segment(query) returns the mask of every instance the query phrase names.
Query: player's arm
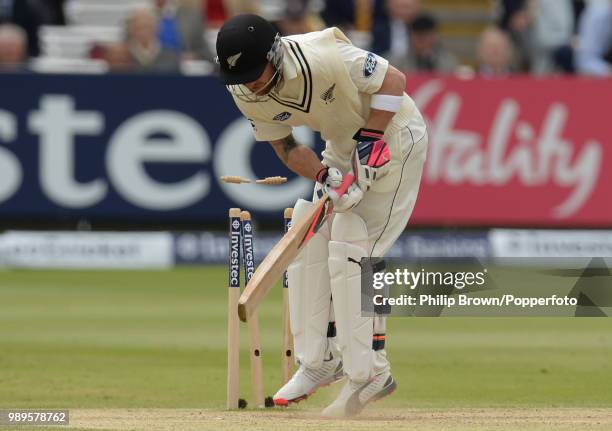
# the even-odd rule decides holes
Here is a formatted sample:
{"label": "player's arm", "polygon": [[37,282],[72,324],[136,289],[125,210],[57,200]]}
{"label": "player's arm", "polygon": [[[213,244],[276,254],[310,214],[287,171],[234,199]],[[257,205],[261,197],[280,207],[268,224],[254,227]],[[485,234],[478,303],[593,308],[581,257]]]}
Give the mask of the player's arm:
{"label": "player's arm", "polygon": [[[374,96],[383,96],[381,100],[384,100],[384,96],[391,96],[391,98],[397,97],[397,104],[401,103],[401,99],[403,96],[404,90],[406,87],[406,78],[404,74],[391,65],[389,64],[381,86]],[[372,106],[365,128],[370,129],[384,131],[395,114],[395,112],[383,109],[377,109]],[[386,105],[374,105],[382,108]],[[394,99],[387,99],[392,101]]]}
{"label": "player's arm", "polygon": [[371,95],[370,112],[364,126],[355,132],[353,138],[356,142],[357,149],[354,153],[353,165],[359,186],[364,191],[369,191],[375,181],[385,176],[389,169],[390,153],[384,137],[384,133],[395,114],[401,109],[403,103],[406,80],[405,75],[389,64],[387,60],[383,58],[345,43],[338,43],[339,54],[352,80],[359,92]]}
{"label": "player's arm", "polygon": [[363,128],[383,134],[396,112],[400,110],[402,105],[406,83],[405,75],[390,64],[386,59],[346,43],[338,41],[337,45],[340,57],[344,64],[353,83],[359,92],[371,95],[370,113]]}
{"label": "player's arm", "polygon": [[295,173],[303,177],[321,182],[327,178],[323,175],[327,172],[326,167],[322,164],[317,155],[312,149],[297,142],[292,133],[292,128],[286,124],[272,123],[259,119],[249,118],[248,113],[242,112],[249,120],[253,129],[254,134],[256,141],[268,141],[272,146],[279,159],[291,170]]}
{"label": "player's arm", "polygon": [[[336,188],[341,186],[343,178],[342,172],[336,168],[332,167],[328,167],[321,163],[316,154],[313,150],[297,142],[291,133],[283,139],[269,141],[277,155],[289,169],[301,176],[318,182],[322,184],[327,188]],[[334,211],[338,212],[342,212],[350,210],[362,200],[363,193],[356,184],[351,184],[342,196],[335,195],[334,202]]]}
{"label": "player's arm", "polygon": [[317,175],[327,168],[322,164],[317,155],[313,150],[306,146],[297,142],[291,133],[283,139],[269,141],[275,152],[280,159],[290,170],[303,177],[313,180],[320,180]]}

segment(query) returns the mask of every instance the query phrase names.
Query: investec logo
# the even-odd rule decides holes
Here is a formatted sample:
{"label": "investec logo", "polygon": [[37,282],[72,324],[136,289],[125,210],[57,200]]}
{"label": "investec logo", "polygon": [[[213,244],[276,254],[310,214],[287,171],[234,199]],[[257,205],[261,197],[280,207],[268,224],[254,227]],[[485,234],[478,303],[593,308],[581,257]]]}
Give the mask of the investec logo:
{"label": "investec logo", "polygon": [[253,245],[252,226],[250,222],[245,222],[244,229],[244,248],[245,276],[246,280],[250,280],[254,272],[254,262]]}
{"label": "investec logo", "polygon": [[231,226],[230,259],[230,276],[229,283],[230,287],[240,287],[240,237],[241,233],[240,228],[240,221],[237,219],[232,219]]}
{"label": "investec logo", "polygon": [[[289,230],[292,226],[292,219],[286,219],[285,222],[285,232]],[[283,278],[283,286],[284,288],[288,288],[288,279],[286,271]]]}

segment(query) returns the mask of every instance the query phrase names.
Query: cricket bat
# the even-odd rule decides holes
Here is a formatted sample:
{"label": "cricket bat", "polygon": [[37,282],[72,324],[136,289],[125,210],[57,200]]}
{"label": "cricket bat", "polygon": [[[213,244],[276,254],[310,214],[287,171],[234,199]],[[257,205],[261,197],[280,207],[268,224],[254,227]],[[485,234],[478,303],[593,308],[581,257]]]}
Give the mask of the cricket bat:
{"label": "cricket bat", "polygon": [[308,242],[315,234],[333,212],[332,196],[335,199],[344,194],[355,180],[354,175],[349,173],[345,176],[341,185],[336,189],[331,190],[323,195],[308,212],[304,218],[293,224],[291,228],[272,249],[260,264],[243,291],[238,304],[238,314],[241,321],[246,322],[257,308],[259,304],[274,285],[281,277],[290,264]]}

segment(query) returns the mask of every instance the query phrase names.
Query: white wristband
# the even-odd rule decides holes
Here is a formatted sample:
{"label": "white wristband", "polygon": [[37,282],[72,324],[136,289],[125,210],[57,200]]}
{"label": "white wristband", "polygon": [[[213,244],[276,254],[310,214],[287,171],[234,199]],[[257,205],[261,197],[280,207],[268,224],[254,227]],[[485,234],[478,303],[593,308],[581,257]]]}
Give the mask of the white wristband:
{"label": "white wristband", "polygon": [[391,112],[398,112],[401,108],[403,100],[403,96],[396,96],[380,94],[374,94],[371,98],[371,108]]}

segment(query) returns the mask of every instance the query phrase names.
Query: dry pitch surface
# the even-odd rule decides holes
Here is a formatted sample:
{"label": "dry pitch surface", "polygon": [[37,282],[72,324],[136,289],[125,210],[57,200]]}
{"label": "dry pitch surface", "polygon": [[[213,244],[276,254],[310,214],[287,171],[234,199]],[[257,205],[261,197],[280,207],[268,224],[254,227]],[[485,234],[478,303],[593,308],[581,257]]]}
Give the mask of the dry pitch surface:
{"label": "dry pitch surface", "polygon": [[460,409],[440,410],[418,409],[377,409],[372,407],[356,420],[323,420],[318,417],[318,410],[311,409],[263,411],[222,411],[187,409],[93,409],[71,410],[70,429],[94,430],[137,430],[158,431],[175,430],[188,431],[211,430],[227,430],[231,431],[312,429],[321,430],[372,430],[467,431],[490,430],[501,431],[590,430],[612,430],[612,409],[551,409]]}

